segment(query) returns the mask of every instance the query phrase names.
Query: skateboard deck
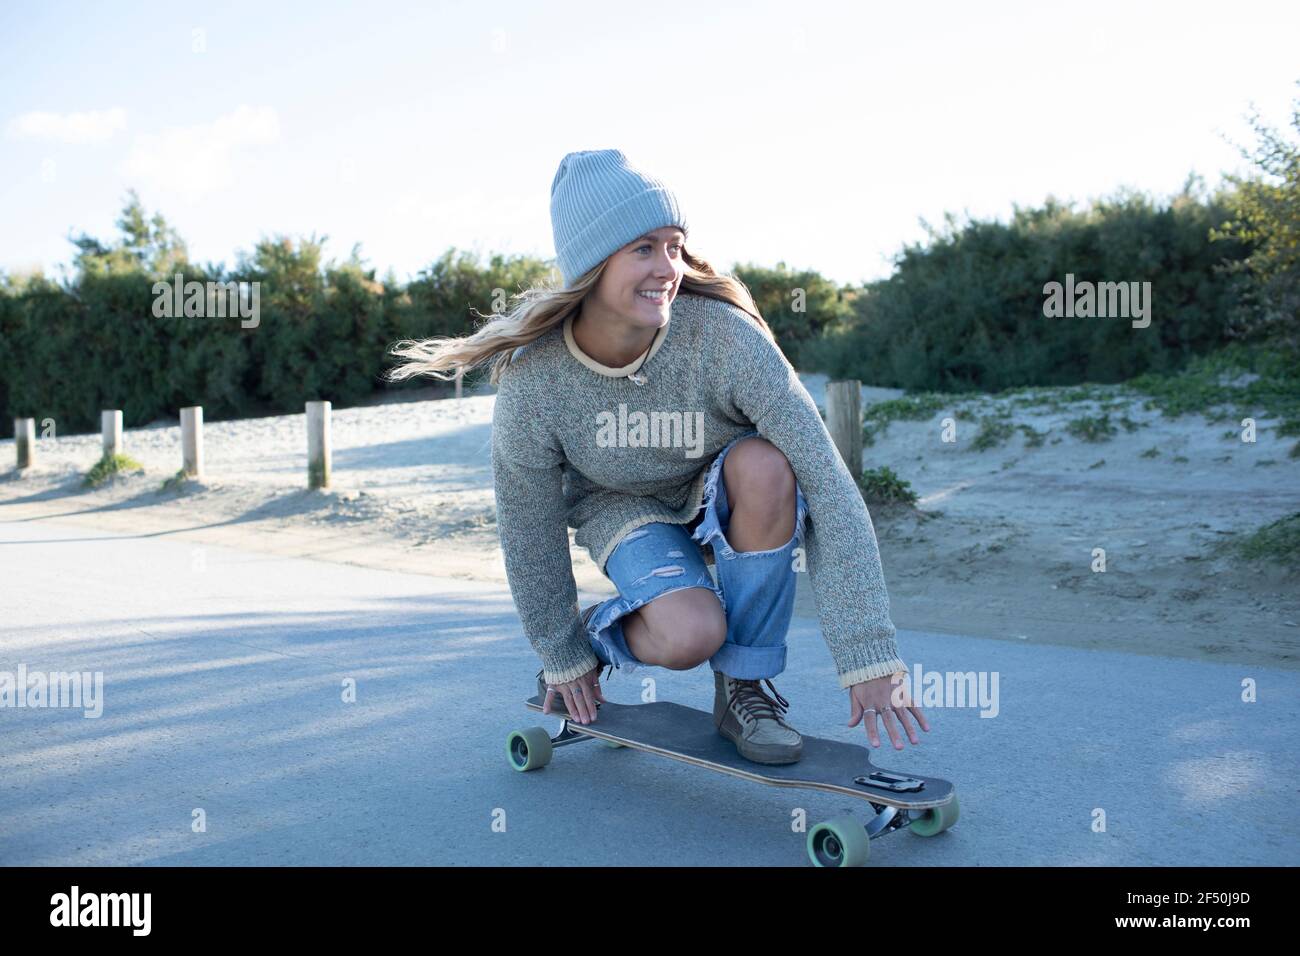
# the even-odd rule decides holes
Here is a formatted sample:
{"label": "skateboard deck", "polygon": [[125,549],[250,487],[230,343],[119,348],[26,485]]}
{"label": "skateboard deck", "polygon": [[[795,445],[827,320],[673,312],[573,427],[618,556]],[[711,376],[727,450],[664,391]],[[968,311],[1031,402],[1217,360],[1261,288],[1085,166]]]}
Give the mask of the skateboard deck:
{"label": "skateboard deck", "polygon": [[[947,780],[878,769],[871,762],[868,746],[804,735],[802,758],[793,764],[773,765],[758,763],[741,756],[732,742],[718,733],[710,713],[675,703],[664,702],[630,705],[607,702],[601,703],[595,723],[583,725],[560,713],[551,714],[564,722],[560,733],[552,739],[542,727],[512,733],[507,747],[515,770],[534,770],[549,763],[553,748],[585,739],[601,739],[611,746],[631,748],[772,786],[812,789],[855,797],[871,803],[876,815],[870,823],[848,825],[854,818],[839,818],[810,830],[808,852],[817,865],[859,865],[867,859],[866,841],[893,830],[908,827],[926,837],[942,831],[957,821],[956,788]],[[524,702],[531,711],[542,712],[543,699],[535,695]]]}

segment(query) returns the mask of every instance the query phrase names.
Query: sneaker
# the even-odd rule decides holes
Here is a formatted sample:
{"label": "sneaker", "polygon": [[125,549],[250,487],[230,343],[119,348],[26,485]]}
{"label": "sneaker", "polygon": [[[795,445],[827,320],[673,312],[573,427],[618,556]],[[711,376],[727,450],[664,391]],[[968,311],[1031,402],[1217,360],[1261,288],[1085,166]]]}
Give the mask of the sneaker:
{"label": "sneaker", "polygon": [[718,671],[714,671],[715,685],[714,722],[720,734],[733,742],[741,756],[758,763],[769,764],[786,764],[798,762],[802,755],[802,736],[782,719],[789,703],[777,692],[770,679],[765,681],[775,697],[770,697],[761,689],[759,680],[738,680]]}

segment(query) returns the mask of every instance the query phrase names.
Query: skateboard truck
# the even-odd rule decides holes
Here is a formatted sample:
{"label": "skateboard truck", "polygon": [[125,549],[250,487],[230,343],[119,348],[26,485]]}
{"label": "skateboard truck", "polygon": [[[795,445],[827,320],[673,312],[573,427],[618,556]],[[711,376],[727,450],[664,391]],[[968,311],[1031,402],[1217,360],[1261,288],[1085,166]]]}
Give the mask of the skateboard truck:
{"label": "skateboard truck", "polygon": [[882,770],[876,770],[868,775],[859,775],[853,779],[856,784],[902,793],[911,792],[918,792],[925,788],[923,781]]}

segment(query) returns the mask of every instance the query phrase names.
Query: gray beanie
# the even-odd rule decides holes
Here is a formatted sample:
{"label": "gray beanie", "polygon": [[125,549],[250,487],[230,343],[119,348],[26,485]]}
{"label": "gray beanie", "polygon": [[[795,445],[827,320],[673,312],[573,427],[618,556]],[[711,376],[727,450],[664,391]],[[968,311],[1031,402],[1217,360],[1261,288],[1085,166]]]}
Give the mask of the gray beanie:
{"label": "gray beanie", "polygon": [[567,289],[583,274],[623,246],[646,233],[663,227],[676,226],[686,233],[687,227],[675,196],[664,183],[631,165],[622,151],[614,149],[571,152],[562,159],[551,186],[551,221],[558,264]]}

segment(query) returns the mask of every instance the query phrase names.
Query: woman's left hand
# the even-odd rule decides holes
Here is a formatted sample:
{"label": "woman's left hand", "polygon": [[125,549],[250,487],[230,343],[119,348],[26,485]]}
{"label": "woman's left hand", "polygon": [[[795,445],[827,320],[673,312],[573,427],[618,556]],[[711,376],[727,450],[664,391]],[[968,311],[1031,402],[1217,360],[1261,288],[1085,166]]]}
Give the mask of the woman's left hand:
{"label": "woman's left hand", "polygon": [[871,746],[880,747],[880,739],[877,726],[877,716],[882,720],[896,750],[904,749],[897,724],[901,724],[912,744],[917,746],[920,741],[909,719],[909,713],[924,731],[929,732],[929,725],[920,707],[913,705],[906,684],[906,673],[898,673],[855,684],[850,687],[851,718],[847,726],[852,727],[865,717],[864,723]]}

